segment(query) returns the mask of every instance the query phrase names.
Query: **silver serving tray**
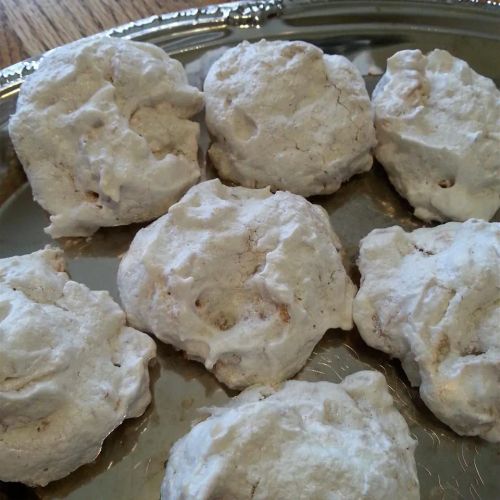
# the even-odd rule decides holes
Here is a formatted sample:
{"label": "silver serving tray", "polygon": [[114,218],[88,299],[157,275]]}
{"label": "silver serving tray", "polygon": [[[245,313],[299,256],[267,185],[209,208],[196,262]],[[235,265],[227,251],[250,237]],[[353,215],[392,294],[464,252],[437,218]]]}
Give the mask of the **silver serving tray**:
{"label": "silver serving tray", "polygon": [[[268,2],[226,4],[153,17],[108,31],[109,35],[155,43],[189,66],[191,80],[199,82],[216,48],[233,45],[244,39],[302,39],[322,47],[326,52],[343,54],[355,62],[365,75],[369,90],[376,83],[388,57],[402,48],[446,49],[469,62],[474,69],[500,83],[500,5],[494,2],[480,5],[474,2],[445,1],[285,1],[276,0]],[[220,385],[200,364],[188,361],[168,346],[158,343],[158,361],[151,371],[154,401],[142,417],[127,421],[107,438],[98,460],[82,467],[64,479],[34,490],[17,485],[0,483],[0,498],[157,499],[170,446],[189,429],[200,407],[224,402],[233,394]],[[479,439],[459,437],[433,416],[410,386],[398,363],[364,345],[357,332],[328,331],[297,378],[312,381],[318,380],[341,381],[347,374],[363,369],[377,369],[386,375],[397,406],[404,416],[418,442],[416,455],[422,499],[500,499],[500,448]],[[47,215],[34,202],[8,138],[7,121],[15,106],[17,93],[22,80],[37,67],[37,58],[0,70],[0,257],[32,252],[52,242],[41,229],[48,223]],[[355,281],[360,281],[354,264],[359,240],[374,228],[398,224],[409,230],[423,225],[411,215],[410,206],[397,195],[378,165],[371,172],[355,177],[333,195],[312,199],[326,208],[347,252],[348,268]],[[64,239],[56,242],[66,250],[71,277],[95,289],[107,289],[117,298],[115,279],[119,256],[125,251],[139,226],[102,230],[89,239]]]}

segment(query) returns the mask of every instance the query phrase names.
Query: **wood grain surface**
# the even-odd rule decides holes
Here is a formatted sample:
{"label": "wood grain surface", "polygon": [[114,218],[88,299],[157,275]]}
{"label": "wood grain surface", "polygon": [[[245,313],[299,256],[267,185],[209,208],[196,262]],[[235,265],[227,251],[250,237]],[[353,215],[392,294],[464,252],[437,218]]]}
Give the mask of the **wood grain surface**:
{"label": "wood grain surface", "polygon": [[220,2],[216,0],[0,0],[0,68],[3,68],[28,57],[36,55],[56,46],[132,21],[153,15]]}

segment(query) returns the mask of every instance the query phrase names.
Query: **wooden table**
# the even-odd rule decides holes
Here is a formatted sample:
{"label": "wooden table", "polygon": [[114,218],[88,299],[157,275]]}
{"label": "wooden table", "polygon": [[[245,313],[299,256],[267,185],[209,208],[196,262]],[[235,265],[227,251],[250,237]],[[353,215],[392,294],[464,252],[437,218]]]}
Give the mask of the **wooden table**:
{"label": "wooden table", "polygon": [[3,68],[28,57],[36,55],[56,46],[135,20],[157,14],[215,3],[220,3],[224,0],[56,0],[0,0],[0,68]]}

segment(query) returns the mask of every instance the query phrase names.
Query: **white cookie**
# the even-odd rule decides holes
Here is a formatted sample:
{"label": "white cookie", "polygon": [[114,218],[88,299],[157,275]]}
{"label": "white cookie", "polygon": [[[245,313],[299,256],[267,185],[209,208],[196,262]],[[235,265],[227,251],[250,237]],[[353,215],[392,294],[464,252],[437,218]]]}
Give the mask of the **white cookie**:
{"label": "white cookie", "polygon": [[204,362],[206,368],[213,371],[220,381],[232,388],[242,388],[252,384],[277,382],[293,375],[304,365],[314,347],[328,328],[352,329],[352,304],[355,288],[344,269],[340,254],[340,242],[332,230],[326,212],[299,196],[286,192],[271,193],[268,189],[256,190],[222,185],[218,179],[195,185],[168,213],[137,234],[119,267],[118,285],[123,305],[131,325],[141,330],[153,333],[160,339],[186,352],[188,357]]}
{"label": "white cookie", "polygon": [[453,222],[433,228],[422,228],[406,234],[399,226],[375,230],[362,240],[359,261],[362,283],[354,303],[354,319],[362,337],[369,345],[400,359],[412,384],[420,387],[421,397],[435,415],[460,435],[478,435],[489,441],[500,442],[500,224],[476,220],[470,220],[464,223]]}
{"label": "white cookie", "polygon": [[221,177],[251,188],[270,186],[274,189],[282,189],[306,196],[333,193],[352,175],[369,170],[372,164],[371,149],[375,144],[372,109],[362,76],[352,63],[343,56],[326,55],[318,48],[305,42],[271,41],[262,40],[254,44],[244,42],[226,52],[211,68],[205,81],[206,117],[207,126],[215,141],[208,152]]}
{"label": "white cookie", "polygon": [[262,386],[248,389],[224,407],[209,409],[211,416],[197,425],[171,448],[161,494],[162,500],[205,500],[219,498],[235,500],[325,500],[332,499],[355,500],[363,499],[378,500],[396,499],[415,500],[419,498],[419,487],[414,456],[415,442],[410,436],[407,424],[394,406],[384,378],[379,372],[363,371],[349,376],[340,384],[321,382],[288,381],[278,388]]}
{"label": "white cookie", "polygon": [[103,440],[126,418],[141,416],[150,401],[148,362],[155,357],[155,343],[150,337],[125,325],[125,314],[106,292],[90,291],[86,286],[69,280],[64,270],[63,251],[48,248],[31,254],[0,260],[0,481],[20,481],[30,485],[43,485],[67,475],[80,466],[93,461],[99,454]]}
{"label": "white cookie", "polygon": [[35,200],[51,214],[51,224],[46,231],[54,237],[91,235],[101,226],[115,226],[153,219],[165,213],[199,177],[200,169],[197,160],[199,125],[188,120],[204,106],[201,92],[189,85],[182,65],[153,45],[106,37],[99,37],[78,41],[51,51],[43,58],[37,71],[27,78],[20,91],[16,113],[10,118],[9,129],[14,146],[31,184]]}
{"label": "white cookie", "polygon": [[463,61],[442,50],[434,50],[425,56],[418,50],[403,50],[387,60],[387,71],[373,92],[378,145],[374,153],[386,170],[392,183],[401,195],[414,207],[416,216],[426,221],[466,220],[470,218],[491,219],[500,206],[500,93],[493,81],[476,73]]}

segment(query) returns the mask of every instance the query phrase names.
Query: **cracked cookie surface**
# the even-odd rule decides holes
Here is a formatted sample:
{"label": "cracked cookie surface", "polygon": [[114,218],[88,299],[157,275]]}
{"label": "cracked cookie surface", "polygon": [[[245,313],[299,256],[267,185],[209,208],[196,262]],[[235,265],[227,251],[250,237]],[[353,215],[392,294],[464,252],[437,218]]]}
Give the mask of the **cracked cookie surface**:
{"label": "cracked cookie surface", "polygon": [[287,190],[304,196],[333,193],[352,175],[370,170],[372,163],[371,149],[375,144],[372,109],[362,76],[353,64],[343,56],[326,55],[318,48],[305,42],[271,41],[262,40],[254,44],[244,42],[226,52],[209,70],[204,86],[206,105],[206,124],[214,140],[208,154],[220,176],[244,186]]}

